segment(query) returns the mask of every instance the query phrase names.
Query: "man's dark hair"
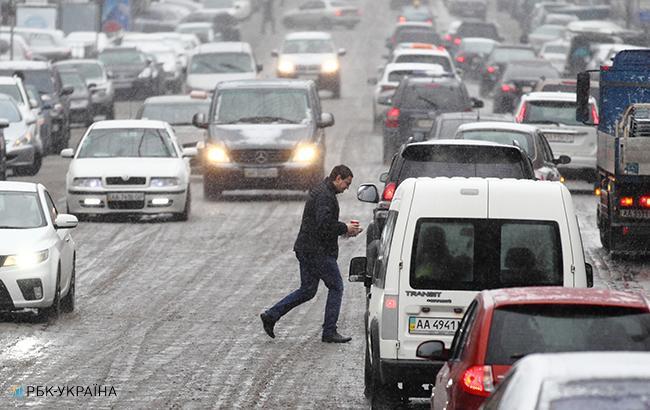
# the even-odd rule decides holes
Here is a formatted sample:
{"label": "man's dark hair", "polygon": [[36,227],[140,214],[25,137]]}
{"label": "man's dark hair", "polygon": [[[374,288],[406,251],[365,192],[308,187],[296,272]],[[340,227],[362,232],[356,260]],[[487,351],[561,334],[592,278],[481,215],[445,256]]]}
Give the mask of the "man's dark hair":
{"label": "man's dark hair", "polygon": [[341,164],[334,167],[331,172],[328,178],[332,181],[336,180],[336,177],[340,175],[341,179],[346,179],[350,177],[353,177],[353,174],[350,168],[345,165]]}

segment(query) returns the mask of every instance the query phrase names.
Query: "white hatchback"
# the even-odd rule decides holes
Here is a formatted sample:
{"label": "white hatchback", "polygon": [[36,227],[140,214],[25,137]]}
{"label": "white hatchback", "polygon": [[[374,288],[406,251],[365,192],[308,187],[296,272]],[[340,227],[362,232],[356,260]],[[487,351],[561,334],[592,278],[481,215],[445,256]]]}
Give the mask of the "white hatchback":
{"label": "white hatchback", "polygon": [[139,120],[98,121],[88,128],[77,149],[65,149],[60,153],[62,157],[72,158],[66,178],[66,199],[68,212],[77,215],[126,213],[127,214],[173,214],[177,220],[187,220],[190,212],[190,171],[189,162],[184,158],[196,156],[196,148],[180,149],[173,130],[168,123],[161,121]]}
{"label": "white hatchback", "polygon": [[58,213],[54,202],[45,187],[35,183],[2,181],[0,185],[0,310],[19,310],[29,308],[38,309],[41,314],[52,317],[58,316],[60,310],[68,312],[74,311],[75,295],[75,263],[76,255],[75,244],[70,234],[70,230],[78,225],[75,216]]}

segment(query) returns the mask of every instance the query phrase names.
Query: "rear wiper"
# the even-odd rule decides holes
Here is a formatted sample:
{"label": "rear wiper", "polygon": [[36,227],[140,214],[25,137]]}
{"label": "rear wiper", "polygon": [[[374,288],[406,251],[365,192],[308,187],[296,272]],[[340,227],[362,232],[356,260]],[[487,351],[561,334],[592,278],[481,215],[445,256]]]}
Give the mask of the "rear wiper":
{"label": "rear wiper", "polygon": [[530,123],[540,124],[544,124],[561,125],[558,121],[546,120],[541,120],[537,121],[533,121]]}
{"label": "rear wiper", "polygon": [[281,117],[269,116],[255,116],[251,117],[246,117],[240,118],[237,120],[228,123],[258,123],[279,122],[292,124],[296,124],[297,122],[292,120]]}
{"label": "rear wiper", "polygon": [[422,100],[426,102],[431,105],[431,106],[437,110],[438,109],[438,105],[436,103],[429,99],[418,94],[417,97]]}

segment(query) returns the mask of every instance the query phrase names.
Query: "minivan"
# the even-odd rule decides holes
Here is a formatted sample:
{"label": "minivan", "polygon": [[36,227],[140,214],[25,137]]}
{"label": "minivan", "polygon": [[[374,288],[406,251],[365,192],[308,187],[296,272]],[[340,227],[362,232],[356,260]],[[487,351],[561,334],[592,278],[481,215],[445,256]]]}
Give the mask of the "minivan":
{"label": "minivan", "polygon": [[[365,315],[366,343],[365,376],[366,391],[374,403],[388,403],[401,398],[427,395],[422,385],[433,385],[435,375],[443,363],[415,358],[418,344],[431,339],[441,340],[449,347],[468,305],[480,290],[524,286],[590,287],[594,284],[591,266],[585,263],[580,233],[570,193],[564,185],[558,182],[517,179],[424,177],[407,179],[396,189],[382,235],[378,258],[372,272],[367,272],[365,256],[351,259],[349,281],[365,283],[370,289]],[[374,203],[379,195],[375,185],[360,185],[358,199]]]}

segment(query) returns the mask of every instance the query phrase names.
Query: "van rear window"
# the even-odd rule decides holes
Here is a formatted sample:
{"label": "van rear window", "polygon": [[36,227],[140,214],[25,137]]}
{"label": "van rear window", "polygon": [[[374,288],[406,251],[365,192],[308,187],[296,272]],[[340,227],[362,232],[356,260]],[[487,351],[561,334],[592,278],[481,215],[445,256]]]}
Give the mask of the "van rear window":
{"label": "van rear window", "polygon": [[459,290],[479,290],[497,288],[523,286],[563,286],[563,278],[561,242],[557,223],[553,221],[512,220],[496,219],[453,219],[423,218],[417,221],[412,250],[410,273],[410,285],[414,289]]}

